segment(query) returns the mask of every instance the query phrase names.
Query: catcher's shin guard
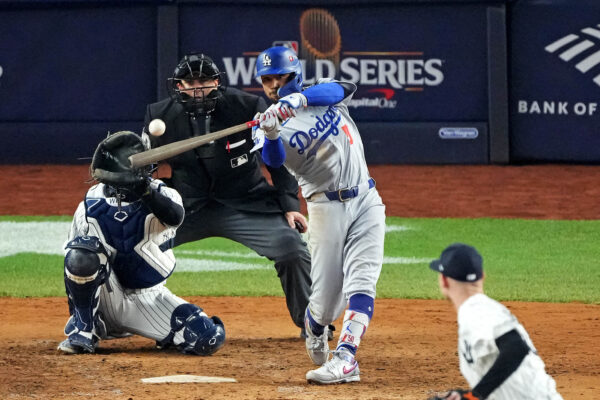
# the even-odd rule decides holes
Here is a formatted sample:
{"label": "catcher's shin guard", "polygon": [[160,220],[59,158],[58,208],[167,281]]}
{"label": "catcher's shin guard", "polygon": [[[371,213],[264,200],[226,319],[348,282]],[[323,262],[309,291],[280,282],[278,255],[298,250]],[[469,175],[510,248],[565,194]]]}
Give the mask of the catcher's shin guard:
{"label": "catcher's shin guard", "polygon": [[79,237],[68,243],[66,247],[70,249],[65,257],[64,279],[66,291],[68,296],[71,316],[65,328],[65,333],[69,336],[81,332],[92,333],[100,338],[105,330],[104,324],[97,315],[100,288],[107,276],[107,258],[105,250],[97,238],[93,237]]}
{"label": "catcher's shin guard", "polygon": [[212,354],[219,350],[225,343],[225,331],[223,322],[218,317],[214,316],[209,318],[198,306],[190,303],[186,303],[178,306],[173,312],[171,319],[171,331],[167,337],[157,343],[158,347],[163,348],[173,344],[183,353],[207,356]]}

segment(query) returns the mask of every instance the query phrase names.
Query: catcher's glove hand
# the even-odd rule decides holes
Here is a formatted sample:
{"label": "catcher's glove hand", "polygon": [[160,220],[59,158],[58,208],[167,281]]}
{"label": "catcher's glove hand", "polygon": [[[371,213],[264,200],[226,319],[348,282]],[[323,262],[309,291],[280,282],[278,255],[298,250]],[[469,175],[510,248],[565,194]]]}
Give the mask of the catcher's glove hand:
{"label": "catcher's glove hand", "polygon": [[428,400],[482,400],[475,395],[469,390],[453,389],[445,393],[439,394],[432,397],[428,398]]}
{"label": "catcher's glove hand", "polygon": [[144,192],[147,186],[150,175],[150,167],[132,168],[128,159],[130,155],[147,150],[140,136],[132,132],[126,131],[121,131],[109,136],[98,145],[95,151],[90,168],[91,174],[94,179],[100,182],[118,189],[128,190],[134,192]]}

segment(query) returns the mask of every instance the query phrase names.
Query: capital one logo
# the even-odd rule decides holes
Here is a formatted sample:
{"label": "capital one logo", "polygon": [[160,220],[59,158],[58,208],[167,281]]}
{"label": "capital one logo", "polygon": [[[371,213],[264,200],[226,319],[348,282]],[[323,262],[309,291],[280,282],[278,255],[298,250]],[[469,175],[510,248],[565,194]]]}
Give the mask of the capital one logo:
{"label": "capital one logo", "polygon": [[573,34],[569,34],[546,46],[545,49],[548,53],[557,54],[559,58],[568,63],[573,63],[575,68],[584,74],[589,74],[593,76],[593,81],[600,87],[600,30],[594,27],[588,27],[581,30],[584,35]]}

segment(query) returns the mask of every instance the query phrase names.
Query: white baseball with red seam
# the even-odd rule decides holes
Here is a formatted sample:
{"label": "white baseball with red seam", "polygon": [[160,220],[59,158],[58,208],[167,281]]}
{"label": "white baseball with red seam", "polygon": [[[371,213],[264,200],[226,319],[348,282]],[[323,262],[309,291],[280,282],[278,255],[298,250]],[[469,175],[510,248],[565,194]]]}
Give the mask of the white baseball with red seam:
{"label": "white baseball with red seam", "polygon": [[160,136],[165,133],[166,127],[166,126],[163,120],[159,119],[154,119],[149,123],[148,127],[149,133],[154,136]]}

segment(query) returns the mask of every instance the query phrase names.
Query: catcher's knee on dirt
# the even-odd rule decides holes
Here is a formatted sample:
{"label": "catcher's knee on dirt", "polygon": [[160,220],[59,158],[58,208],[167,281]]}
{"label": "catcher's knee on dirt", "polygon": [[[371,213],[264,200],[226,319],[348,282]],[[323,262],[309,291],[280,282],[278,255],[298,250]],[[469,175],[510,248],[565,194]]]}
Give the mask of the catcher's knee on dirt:
{"label": "catcher's knee on dirt", "polygon": [[225,331],[223,322],[215,316],[209,318],[200,308],[193,304],[187,303],[179,306],[174,310],[171,319],[171,333],[164,339],[158,343],[163,346],[173,343],[183,353],[207,356],[213,354],[223,346],[225,341]]}
{"label": "catcher's knee on dirt", "polygon": [[64,329],[67,335],[78,331],[93,332],[96,324],[94,322],[98,303],[100,288],[107,276],[107,255],[105,249],[96,237],[78,237],[67,244],[68,251],[64,261],[64,280],[72,316]]}
{"label": "catcher's knee on dirt", "polygon": [[298,327],[304,327],[304,316],[305,310],[309,302],[311,291],[310,264],[310,258],[301,254],[288,259],[274,263],[286,298],[286,302],[291,318]]}

